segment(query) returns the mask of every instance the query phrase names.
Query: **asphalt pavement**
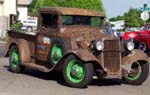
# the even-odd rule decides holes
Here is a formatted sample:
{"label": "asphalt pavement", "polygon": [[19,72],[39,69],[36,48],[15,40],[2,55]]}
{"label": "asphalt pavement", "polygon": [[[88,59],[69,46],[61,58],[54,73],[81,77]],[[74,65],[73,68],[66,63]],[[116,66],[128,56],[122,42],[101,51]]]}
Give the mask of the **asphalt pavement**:
{"label": "asphalt pavement", "polygon": [[17,74],[10,72],[9,67],[9,63],[8,58],[5,58],[4,55],[5,49],[4,42],[2,45],[0,42],[0,95],[150,95],[150,76],[142,85],[138,86],[129,85],[122,83],[122,80],[116,79],[107,79],[99,80],[95,79],[87,88],[80,89],[67,87],[64,83],[62,75],[57,73],[44,73],[28,69],[22,74]]}

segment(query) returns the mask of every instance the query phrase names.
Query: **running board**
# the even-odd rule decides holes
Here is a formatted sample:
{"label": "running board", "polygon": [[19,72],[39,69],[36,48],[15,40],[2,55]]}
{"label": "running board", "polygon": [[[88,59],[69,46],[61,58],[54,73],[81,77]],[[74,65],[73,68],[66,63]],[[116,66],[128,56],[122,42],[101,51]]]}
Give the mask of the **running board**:
{"label": "running board", "polygon": [[52,69],[49,69],[43,66],[33,63],[24,63],[20,64],[26,67],[28,67],[32,69],[44,72],[49,72],[54,69],[50,68]]}

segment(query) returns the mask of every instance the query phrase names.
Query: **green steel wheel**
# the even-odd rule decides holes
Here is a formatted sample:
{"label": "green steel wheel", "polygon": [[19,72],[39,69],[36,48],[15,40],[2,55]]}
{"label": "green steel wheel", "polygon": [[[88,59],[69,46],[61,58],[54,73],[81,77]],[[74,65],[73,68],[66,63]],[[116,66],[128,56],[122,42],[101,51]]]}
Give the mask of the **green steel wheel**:
{"label": "green steel wheel", "polygon": [[12,46],[10,50],[9,56],[9,60],[10,68],[11,71],[16,73],[23,72],[25,68],[24,66],[20,66],[19,62],[20,64],[20,59],[19,52],[16,46]]}
{"label": "green steel wheel", "polygon": [[82,63],[77,60],[73,60],[69,62],[67,67],[66,70],[67,76],[71,82],[76,83],[80,83],[83,79],[85,75],[85,69]]}
{"label": "green steel wheel", "polygon": [[93,64],[89,63],[85,63],[85,64],[77,58],[74,56],[72,55],[68,57],[67,58],[64,62],[63,67],[63,75],[65,80],[67,84],[68,85],[72,87],[82,88],[83,87],[87,86],[92,80],[94,73]]}
{"label": "green steel wheel", "polygon": [[132,64],[130,74],[129,72],[128,76],[124,77],[125,82],[128,84],[137,85],[141,85],[147,78],[149,74],[149,64],[143,61],[139,62],[141,61],[137,62],[136,62]]}
{"label": "green steel wheel", "polygon": [[57,43],[53,45],[52,48],[51,57],[54,64],[57,64],[62,57],[63,55],[63,49],[62,49],[60,44],[58,43]]}
{"label": "green steel wheel", "polygon": [[68,49],[68,46],[65,40],[61,38],[53,38],[51,43],[50,56],[50,61],[53,66],[57,64],[62,58],[64,54],[65,54]]}

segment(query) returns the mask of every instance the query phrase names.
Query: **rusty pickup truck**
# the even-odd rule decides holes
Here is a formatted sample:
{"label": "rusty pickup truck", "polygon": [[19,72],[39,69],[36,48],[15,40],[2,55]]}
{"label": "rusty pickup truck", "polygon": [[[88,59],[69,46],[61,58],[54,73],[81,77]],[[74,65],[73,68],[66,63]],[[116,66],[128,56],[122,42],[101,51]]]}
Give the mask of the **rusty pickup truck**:
{"label": "rusty pickup truck", "polygon": [[9,56],[10,70],[16,73],[23,72],[25,68],[29,68],[44,72],[58,71],[61,72],[67,85],[72,87],[81,88],[87,86],[92,80],[94,75],[98,78],[117,78],[122,79],[129,84],[135,85],[139,85],[143,83],[147,78],[149,74],[149,66],[148,59],[147,55],[143,52],[139,50],[134,49],[135,44],[131,41],[128,41],[123,44],[120,42],[119,38],[112,35],[105,34],[103,31],[104,13],[92,10],[81,9],[73,8],[51,7],[39,8],[38,27],[37,31],[34,35],[21,33],[15,30],[8,30],[8,39],[6,49],[7,47],[7,56]]}

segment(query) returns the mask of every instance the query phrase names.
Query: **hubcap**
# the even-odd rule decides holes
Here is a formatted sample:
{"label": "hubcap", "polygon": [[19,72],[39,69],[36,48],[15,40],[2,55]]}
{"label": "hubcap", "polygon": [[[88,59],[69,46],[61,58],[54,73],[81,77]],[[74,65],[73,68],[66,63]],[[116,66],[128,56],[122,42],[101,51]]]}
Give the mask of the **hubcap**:
{"label": "hubcap", "polygon": [[67,67],[66,74],[67,72],[67,76],[71,82],[76,83],[78,83],[82,81],[85,75],[85,72],[83,64],[76,60],[71,60],[73,61],[70,61]]}
{"label": "hubcap", "polygon": [[57,64],[60,59],[61,59],[63,55],[63,51],[60,46],[60,44],[54,44],[52,48],[52,50],[51,57],[54,64]]}
{"label": "hubcap", "polygon": [[12,52],[11,59],[11,64],[13,68],[16,68],[19,62],[19,53],[18,55],[17,50],[14,49]]}
{"label": "hubcap", "polygon": [[141,74],[141,67],[139,63],[137,61],[136,64],[132,69],[128,75],[127,79],[131,80],[135,80],[139,78]]}

